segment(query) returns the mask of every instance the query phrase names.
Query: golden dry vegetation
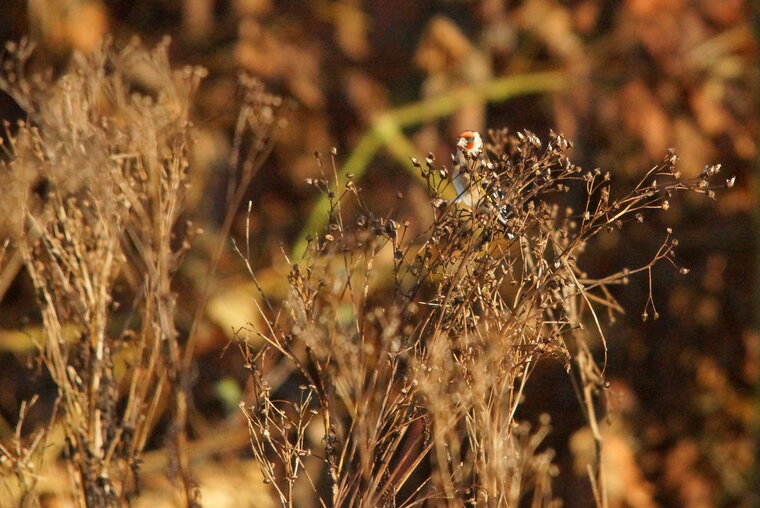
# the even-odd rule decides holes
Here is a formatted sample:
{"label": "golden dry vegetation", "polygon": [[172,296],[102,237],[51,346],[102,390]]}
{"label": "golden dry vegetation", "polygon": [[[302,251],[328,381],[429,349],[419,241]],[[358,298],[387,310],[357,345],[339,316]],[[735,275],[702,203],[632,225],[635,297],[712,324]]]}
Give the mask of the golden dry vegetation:
{"label": "golden dry vegetation", "polygon": [[[32,0],[0,6],[0,113],[5,122],[0,155],[0,366],[0,505],[7,506],[660,506],[753,506],[760,503],[757,431],[760,406],[760,338],[756,326],[755,247],[758,108],[757,7],[745,0],[533,0],[389,1]],[[478,157],[455,160],[457,134],[466,128],[482,132],[487,148]],[[466,172],[482,197],[474,207],[456,202],[450,179],[456,171]]]}

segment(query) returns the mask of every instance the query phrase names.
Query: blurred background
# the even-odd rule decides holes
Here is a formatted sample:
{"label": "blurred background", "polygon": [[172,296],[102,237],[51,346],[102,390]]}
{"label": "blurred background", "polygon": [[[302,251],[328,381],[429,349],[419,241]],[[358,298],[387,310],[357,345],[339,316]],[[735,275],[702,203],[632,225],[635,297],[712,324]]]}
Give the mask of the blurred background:
{"label": "blurred background", "polygon": [[[584,167],[610,170],[619,187],[634,183],[673,146],[680,156],[683,176],[697,176],[707,164],[722,163],[726,177],[736,175],[736,187],[718,193],[715,203],[689,194],[676,199],[670,212],[595,245],[581,262],[594,275],[647,263],[671,226],[679,239],[678,260],[692,271],[685,277],[664,264],[656,269],[653,293],[660,319],[641,321],[650,288],[642,277],[615,294],[629,312],[608,326],[610,401],[607,436],[610,499],[614,506],[757,506],[760,502],[758,419],[760,408],[760,341],[755,322],[760,293],[756,287],[756,212],[760,87],[758,53],[760,6],[747,0],[166,0],[5,0],[0,7],[0,42],[28,36],[39,44],[33,65],[62,71],[73,51],[93,52],[106,36],[118,47],[138,36],[148,48],[170,35],[173,66],[199,65],[209,69],[194,106],[197,133],[188,216],[203,228],[176,279],[181,331],[187,332],[202,294],[227,211],[231,139],[239,107],[237,79],[241,70],[263,79],[269,90],[293,102],[271,154],[248,188],[243,200],[252,204],[248,222],[243,205],[232,225],[231,236],[242,239],[249,224],[254,270],[270,294],[284,294],[287,265],[283,255],[298,247],[319,197],[304,179],[321,175],[313,153],[337,149],[337,166],[359,156],[354,173],[372,208],[412,222],[426,219],[429,208],[427,192],[415,177],[408,156],[423,158],[430,152],[446,162],[461,129],[528,129],[543,137],[553,128],[575,142],[574,161]],[[225,350],[235,329],[255,319],[254,290],[241,259],[229,249],[222,254],[197,340],[192,418],[193,459],[206,506],[272,506],[255,465],[248,459],[246,424],[238,407],[246,376],[239,353]],[[13,432],[21,401],[41,394],[27,424],[44,421],[56,396],[50,380],[36,363],[33,337],[41,332],[32,287],[22,268],[8,266],[0,278],[0,440]],[[564,366],[547,362],[534,375],[521,417],[531,421],[542,412],[551,413],[553,430],[546,444],[556,450],[560,474],[554,487],[567,506],[592,505],[585,469],[590,438]],[[158,438],[146,455],[147,482],[140,503],[169,503]],[[1,95],[0,118],[12,123],[24,114],[9,97]],[[383,135],[389,121],[399,133]],[[52,504],[56,488],[46,483]]]}

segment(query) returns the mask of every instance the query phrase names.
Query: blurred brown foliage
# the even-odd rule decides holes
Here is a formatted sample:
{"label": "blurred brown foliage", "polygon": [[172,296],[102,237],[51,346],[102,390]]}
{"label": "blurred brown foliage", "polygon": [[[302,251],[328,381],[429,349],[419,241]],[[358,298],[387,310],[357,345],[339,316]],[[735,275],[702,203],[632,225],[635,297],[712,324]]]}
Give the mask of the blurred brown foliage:
{"label": "blurred brown foliage", "polygon": [[[0,39],[13,41],[30,35],[39,46],[30,70],[65,69],[73,51],[92,52],[107,35],[119,46],[138,36],[150,47],[169,34],[173,64],[201,65],[208,69],[192,111],[198,131],[192,159],[195,186],[188,191],[186,215],[204,229],[175,278],[180,336],[188,334],[218,245],[228,245],[223,224],[240,177],[228,163],[240,101],[237,75],[242,69],[264,80],[269,89],[297,103],[266,160],[241,198],[252,203],[248,219],[243,206],[230,225],[232,238],[256,237],[250,253],[258,279],[270,294],[283,296],[284,256],[301,233],[316,197],[303,179],[319,175],[313,152],[338,147],[337,161],[345,160],[377,116],[391,108],[497,78],[538,70],[562,70],[571,83],[558,93],[522,96],[503,103],[476,102],[444,120],[420,117],[416,128],[406,132],[418,156],[431,152],[445,162],[459,130],[503,126],[546,134],[551,127],[575,141],[574,162],[613,171],[618,180],[636,181],[671,146],[681,155],[681,170],[688,176],[698,175],[706,164],[720,163],[737,177],[737,186],[719,196],[715,207],[689,200],[666,217],[632,228],[625,243],[619,235],[608,236],[584,261],[590,274],[607,273],[625,266],[639,266],[655,252],[667,225],[680,237],[679,261],[692,269],[687,278],[662,268],[653,288],[660,319],[643,323],[635,311],[610,326],[606,375],[610,382],[610,506],[671,506],[758,505],[760,475],[756,429],[760,405],[760,335],[756,329],[756,176],[760,84],[757,41],[757,6],[747,0],[538,0],[420,1],[170,0],[64,0],[57,2],[11,0],[0,7]],[[197,477],[208,505],[223,505],[225,489],[239,495],[250,486],[251,500],[230,502],[258,506],[259,483],[251,481],[243,488],[225,487],[258,475],[240,457],[247,447],[247,432],[236,402],[244,395],[246,374],[238,354],[221,354],[235,329],[256,318],[247,302],[256,296],[240,259],[227,248],[221,255],[195,345],[190,417],[191,461],[226,464],[228,476],[198,468]],[[41,322],[29,277],[8,250],[2,260],[0,323],[0,440],[12,436],[22,401],[40,393],[40,400],[27,412],[25,433],[45,423],[56,397],[50,377],[31,361]],[[570,506],[587,506],[592,497],[581,469],[591,442],[562,366],[546,362],[535,374],[527,393],[523,419],[551,411],[553,430],[546,441],[557,450],[561,472],[554,490]],[[368,190],[369,206],[404,219],[424,216],[428,198],[417,179],[385,151],[373,159],[358,185]],[[167,490],[162,471],[162,436],[147,444],[145,503]],[[626,309],[644,309],[648,291],[646,282],[634,282],[616,295]],[[7,96],[0,97],[0,117],[12,123],[24,114]],[[407,195],[401,206],[395,203],[398,190]],[[137,77],[149,90],[151,76]],[[48,484],[50,498],[59,493]]]}

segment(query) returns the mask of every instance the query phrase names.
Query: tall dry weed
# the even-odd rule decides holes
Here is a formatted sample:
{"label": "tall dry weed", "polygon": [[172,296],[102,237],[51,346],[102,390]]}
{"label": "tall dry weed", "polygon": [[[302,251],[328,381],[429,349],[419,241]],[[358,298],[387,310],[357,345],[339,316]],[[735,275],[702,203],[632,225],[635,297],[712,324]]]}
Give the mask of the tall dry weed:
{"label": "tall dry weed", "polygon": [[[25,66],[32,53],[30,44],[9,45],[0,85],[24,110],[28,119],[7,128],[6,161],[0,167],[6,192],[3,211],[7,230],[14,232],[13,242],[34,285],[45,332],[44,342],[40,346],[43,361],[59,391],[58,416],[66,441],[64,449],[73,496],[81,506],[120,506],[139,491],[140,457],[161,413],[169,406],[176,414],[184,400],[180,384],[180,346],[176,324],[176,298],[171,281],[187,248],[189,228],[181,222],[192,136],[190,117],[191,99],[205,71],[193,68],[171,71],[166,43],[149,52],[131,44],[119,52],[108,46],[90,57],[76,56],[69,71],[55,79],[50,74],[28,77]],[[195,493],[181,453],[174,453],[189,505]],[[115,296],[117,281],[126,282],[133,300],[117,313],[118,306],[125,303]]]}
{"label": "tall dry weed", "polygon": [[[568,159],[572,143],[553,132],[544,143],[529,131],[510,135],[506,130],[493,132],[487,153],[463,167],[484,197],[474,210],[444,199],[451,169],[429,157],[423,162],[411,160],[428,183],[435,220],[425,225],[378,216],[366,209],[356,183],[337,181],[335,162],[319,160],[324,176],[307,181],[331,200],[330,223],[327,230],[312,239],[302,260],[291,260],[290,293],[281,311],[262,294],[262,323],[240,333],[255,400],[241,406],[249,421],[252,449],[267,480],[284,506],[297,506],[299,488],[313,491],[322,506],[521,506],[557,506],[552,493],[552,452],[540,446],[551,425],[546,415],[533,427],[518,418],[531,373],[542,360],[560,361],[576,381],[583,409],[597,443],[597,455],[603,452],[598,413],[604,394],[605,315],[623,311],[610,290],[638,273],[651,278],[652,266],[662,261],[676,265],[676,241],[668,230],[648,264],[597,278],[588,276],[579,261],[596,236],[624,229],[627,222],[643,220],[648,213],[668,210],[672,195],[682,190],[714,195],[709,179],[721,168],[709,166],[699,178],[684,181],[676,168],[677,156],[671,152],[625,195],[613,195],[610,173],[579,168]],[[588,468],[597,505],[606,506],[604,475],[597,462]],[[362,211],[358,218],[348,216],[349,204]],[[653,300],[644,309],[656,317]],[[593,353],[595,348],[603,353],[599,364]],[[505,226],[497,210],[508,213]],[[414,225],[425,232],[413,236]]]}

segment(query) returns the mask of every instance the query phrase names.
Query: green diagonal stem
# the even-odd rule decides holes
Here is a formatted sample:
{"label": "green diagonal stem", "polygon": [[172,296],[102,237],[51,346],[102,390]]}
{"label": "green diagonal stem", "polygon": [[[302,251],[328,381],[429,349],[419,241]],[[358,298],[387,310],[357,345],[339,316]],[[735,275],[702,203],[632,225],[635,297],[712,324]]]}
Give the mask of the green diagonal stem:
{"label": "green diagonal stem", "polygon": [[[438,96],[387,111],[377,116],[338,173],[339,181],[346,182],[348,174],[353,174],[355,181],[361,177],[378,151],[384,147],[405,167],[411,169],[408,158],[416,152],[414,146],[402,132],[403,128],[421,124],[428,121],[450,115],[465,107],[490,102],[500,102],[514,97],[557,90],[566,86],[568,81],[567,75],[557,71],[550,71],[503,77],[463,88],[459,88]],[[330,210],[330,200],[324,194],[317,201],[291,252],[292,259],[298,259],[306,247],[308,235],[323,230],[327,223]]]}

